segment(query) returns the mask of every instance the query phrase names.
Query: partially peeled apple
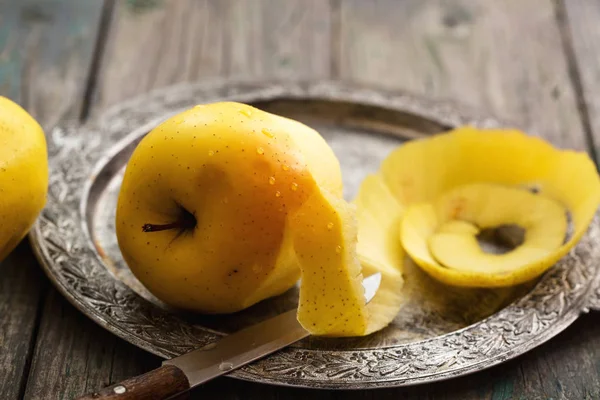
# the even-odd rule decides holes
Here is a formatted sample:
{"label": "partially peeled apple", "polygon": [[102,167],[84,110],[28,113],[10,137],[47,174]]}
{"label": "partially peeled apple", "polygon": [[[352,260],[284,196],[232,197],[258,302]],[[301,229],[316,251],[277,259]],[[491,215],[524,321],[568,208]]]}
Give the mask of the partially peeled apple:
{"label": "partially peeled apple", "polygon": [[[565,255],[580,239],[591,222],[600,201],[600,181],[595,165],[585,153],[557,149],[541,139],[513,130],[480,130],[470,127],[463,127],[450,132],[407,143],[390,154],[382,164],[378,176],[404,209],[397,237],[405,250],[417,264],[431,276],[447,284],[468,287],[499,287],[516,285],[538,277]],[[522,233],[509,251],[498,254],[485,251],[479,240],[484,232],[501,232],[511,227]]]}
{"label": "partially peeled apple", "polygon": [[[379,307],[366,306],[362,286],[362,266],[357,251],[356,208],[342,199],[342,181],[339,163],[331,149],[317,132],[301,123],[236,102],[223,102],[197,106],[166,120],[142,139],[128,162],[118,201],[116,221],[118,242],[125,260],[138,279],[159,299],[175,307],[206,313],[232,313],[288,290],[301,278],[298,320],[313,334],[335,336],[358,336],[367,334],[388,324],[393,317],[391,312],[380,314],[381,304],[393,303],[396,299],[385,290],[379,292],[371,302]],[[388,269],[382,280],[382,287],[399,287],[401,276],[394,265],[385,265],[385,258],[366,266],[369,271]]]}

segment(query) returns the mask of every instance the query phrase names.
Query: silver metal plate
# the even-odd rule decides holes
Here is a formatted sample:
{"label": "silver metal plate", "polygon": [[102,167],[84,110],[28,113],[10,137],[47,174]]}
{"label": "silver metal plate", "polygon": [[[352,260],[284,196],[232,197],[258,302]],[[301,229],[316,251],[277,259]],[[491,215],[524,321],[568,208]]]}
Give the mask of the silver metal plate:
{"label": "silver metal plate", "polygon": [[[486,127],[503,125],[495,119],[407,94],[391,93],[330,82],[310,83],[216,82],[178,86],[150,93],[143,97],[118,105],[82,128],[66,122],[49,133],[48,144],[52,171],[47,205],[31,233],[34,249],[46,272],[63,295],[84,313],[110,331],[130,342],[157,355],[168,358],[211,343],[218,337],[295,307],[297,295],[295,289],[234,315],[208,316],[184,314],[168,308],[149,293],[132,275],[120,255],[114,229],[115,204],[124,167],[138,139],[164,119],[195,104],[224,100],[252,103],[260,108],[300,120],[316,128],[332,146],[343,167],[346,199],[352,199],[364,175],[377,169],[381,160],[404,140],[426,136],[464,124]],[[508,289],[494,290],[450,288],[432,280],[408,261],[403,309],[389,327],[368,337],[336,339],[308,338],[288,348],[230,374],[234,377],[259,382],[315,388],[353,389],[401,386],[450,378],[483,369],[519,355],[556,335],[574,321],[580,313],[600,306],[600,245],[600,220],[596,218],[586,235],[574,249],[536,283]]]}

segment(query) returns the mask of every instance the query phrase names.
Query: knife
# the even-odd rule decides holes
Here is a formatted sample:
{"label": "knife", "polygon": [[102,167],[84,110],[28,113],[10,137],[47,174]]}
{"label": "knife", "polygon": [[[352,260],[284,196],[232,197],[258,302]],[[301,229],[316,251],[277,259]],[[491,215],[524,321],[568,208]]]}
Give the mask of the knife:
{"label": "knife", "polygon": [[[249,363],[266,356],[304,338],[311,334],[301,326],[297,319],[297,310],[293,309],[249,327],[236,332],[208,345],[180,356],[163,362],[161,367],[139,376],[131,378],[101,390],[78,398],[78,400],[88,400],[92,399],[113,400],[148,399],[157,400],[174,398],[205,382],[228,373]],[[379,287],[381,280],[381,273],[376,273],[364,279],[363,284],[367,303],[373,298]]]}

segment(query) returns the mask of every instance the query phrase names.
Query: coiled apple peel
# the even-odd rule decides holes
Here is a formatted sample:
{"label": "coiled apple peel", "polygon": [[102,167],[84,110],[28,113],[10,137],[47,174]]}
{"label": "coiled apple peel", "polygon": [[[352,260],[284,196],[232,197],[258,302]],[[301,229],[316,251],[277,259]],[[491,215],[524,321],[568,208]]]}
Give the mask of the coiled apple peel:
{"label": "coiled apple peel", "polygon": [[[399,239],[404,249],[421,268],[437,280],[452,285],[470,287],[499,287],[516,285],[538,277],[565,255],[581,239],[592,219],[600,201],[600,182],[595,165],[585,153],[557,149],[541,139],[529,136],[517,130],[480,130],[470,127],[463,127],[430,138],[409,142],[391,153],[383,163],[377,176],[382,180],[404,211],[400,224]],[[500,254],[485,252],[477,238],[485,230],[502,228],[506,226],[519,226],[524,233],[522,242],[510,251]],[[568,236],[570,222],[572,230]]]}

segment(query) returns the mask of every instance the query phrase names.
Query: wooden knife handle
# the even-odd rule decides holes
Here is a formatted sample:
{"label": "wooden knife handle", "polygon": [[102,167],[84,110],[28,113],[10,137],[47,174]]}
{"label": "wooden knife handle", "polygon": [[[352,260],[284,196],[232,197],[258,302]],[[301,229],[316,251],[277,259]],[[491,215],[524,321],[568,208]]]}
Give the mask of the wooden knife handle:
{"label": "wooden knife handle", "polygon": [[93,399],[102,400],[131,400],[135,399],[144,400],[163,400],[169,398],[183,398],[175,396],[190,389],[190,385],[186,376],[180,369],[172,365],[165,365],[142,375],[131,378],[101,390],[78,398],[77,400],[89,400]]}

